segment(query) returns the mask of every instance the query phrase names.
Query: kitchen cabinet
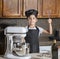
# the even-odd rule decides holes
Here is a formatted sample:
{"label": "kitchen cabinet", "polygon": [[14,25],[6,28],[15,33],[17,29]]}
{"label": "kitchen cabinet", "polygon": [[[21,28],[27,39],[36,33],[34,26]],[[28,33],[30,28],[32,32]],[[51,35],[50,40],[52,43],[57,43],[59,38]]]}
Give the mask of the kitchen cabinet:
{"label": "kitchen cabinet", "polygon": [[57,10],[58,16],[60,19],[60,0],[57,0]]}
{"label": "kitchen cabinet", "polygon": [[42,7],[41,3],[42,5],[42,0],[24,0],[23,3],[24,1],[23,5],[24,3],[23,8],[23,16],[25,16],[25,11],[29,9],[35,9],[39,11],[38,17],[39,16],[41,16],[41,10],[42,12],[41,5]]}
{"label": "kitchen cabinet", "polygon": [[22,0],[3,0],[3,16],[8,18],[9,17],[13,17],[16,16],[14,17],[19,16],[20,17],[21,16],[22,8]]}
{"label": "kitchen cabinet", "polygon": [[23,16],[25,16],[25,11],[29,9],[34,9],[38,10],[38,18],[50,18],[48,17],[53,18],[54,18],[58,17],[57,8],[58,7],[59,8],[57,5],[57,0],[24,0],[24,1],[23,5],[24,3],[23,10]]}
{"label": "kitchen cabinet", "polygon": [[0,0],[0,17],[2,17],[2,0]]}
{"label": "kitchen cabinet", "polygon": [[37,11],[37,0],[24,0],[23,3],[24,4],[23,7],[23,16],[25,16],[25,11],[29,9],[36,9]]}
{"label": "kitchen cabinet", "polygon": [[60,16],[60,0],[0,0],[0,17],[6,18],[4,17],[9,18],[25,18],[25,11],[29,9],[34,9],[38,10],[38,18],[50,18],[48,17],[53,18],[59,18]]}
{"label": "kitchen cabinet", "polygon": [[[48,17],[46,18],[51,17],[52,18],[57,17],[58,13],[57,15],[57,2],[56,4],[57,0],[43,0],[43,7],[42,5],[43,9],[43,17]],[[59,4],[60,4],[60,3],[59,2]]]}

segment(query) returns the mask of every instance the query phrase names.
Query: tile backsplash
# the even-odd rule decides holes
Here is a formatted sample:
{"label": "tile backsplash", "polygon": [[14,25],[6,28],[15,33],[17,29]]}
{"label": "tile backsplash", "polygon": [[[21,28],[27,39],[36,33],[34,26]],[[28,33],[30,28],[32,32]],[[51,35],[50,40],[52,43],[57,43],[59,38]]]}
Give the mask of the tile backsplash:
{"label": "tile backsplash", "polygon": [[[0,24],[10,24],[8,25],[12,24],[15,24],[17,26],[26,26],[27,24],[27,19],[9,19],[5,18],[7,19],[0,19]],[[47,21],[49,19],[38,19],[37,25],[40,26],[45,29],[48,29],[49,25]],[[60,27],[60,19],[51,19],[53,20],[52,25],[53,25],[53,29],[59,29]]]}

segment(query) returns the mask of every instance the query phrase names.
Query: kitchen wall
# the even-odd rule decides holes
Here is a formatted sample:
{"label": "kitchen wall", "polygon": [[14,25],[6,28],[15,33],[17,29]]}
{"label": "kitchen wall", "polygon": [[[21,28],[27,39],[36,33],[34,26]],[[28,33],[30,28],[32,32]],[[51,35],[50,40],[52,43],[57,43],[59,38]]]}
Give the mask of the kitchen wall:
{"label": "kitchen wall", "polygon": [[[16,25],[15,26],[26,26],[27,25],[27,19],[0,19],[0,24]],[[49,27],[49,25],[47,21],[48,19],[38,19],[37,25],[40,26],[45,29],[48,30]],[[52,25],[53,25],[53,31],[54,29],[59,29],[60,28],[60,19],[52,19],[53,20]],[[41,35],[41,38],[42,40],[41,41],[47,41],[42,39],[45,39],[45,37],[48,35],[44,34]],[[3,27],[4,25],[2,25]],[[48,39],[46,38],[46,39]]]}
{"label": "kitchen wall", "polygon": [[[17,26],[26,26],[27,24],[27,19],[0,19],[0,24],[15,24]],[[48,25],[49,27],[47,20],[49,19],[38,19],[37,25],[43,27],[44,29],[48,29]],[[53,20],[52,25],[53,25],[53,29],[59,29],[60,27],[60,19],[51,19]]]}

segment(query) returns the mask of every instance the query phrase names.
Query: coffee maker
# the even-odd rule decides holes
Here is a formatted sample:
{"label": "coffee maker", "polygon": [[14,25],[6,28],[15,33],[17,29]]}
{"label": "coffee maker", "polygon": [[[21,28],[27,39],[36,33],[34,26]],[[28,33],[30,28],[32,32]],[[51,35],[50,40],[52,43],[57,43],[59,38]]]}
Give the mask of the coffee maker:
{"label": "coffee maker", "polygon": [[[13,26],[8,26],[10,27],[6,27],[4,31],[5,37],[6,35],[7,42],[7,46],[6,51],[4,57],[9,58],[13,58],[17,59],[15,58],[20,59],[26,59],[24,58],[29,59],[32,57],[30,55],[26,53],[26,48],[28,48],[29,44],[27,43],[25,43],[24,36],[25,38],[26,34],[27,31],[25,27],[21,27]],[[28,50],[29,52],[29,49]]]}

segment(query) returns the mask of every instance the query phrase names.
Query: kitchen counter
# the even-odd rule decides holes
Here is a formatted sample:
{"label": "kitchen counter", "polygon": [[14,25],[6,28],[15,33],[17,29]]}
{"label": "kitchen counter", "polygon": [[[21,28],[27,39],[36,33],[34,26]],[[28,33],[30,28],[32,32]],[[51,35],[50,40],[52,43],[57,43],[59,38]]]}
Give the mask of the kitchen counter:
{"label": "kitchen counter", "polygon": [[6,59],[1,56],[0,57],[0,58],[1,59]]}
{"label": "kitchen counter", "polygon": [[48,54],[42,54],[38,53],[40,54],[34,53],[33,52],[32,57],[31,59],[52,59],[52,56]]}
{"label": "kitchen counter", "polygon": [[[50,55],[46,54],[48,55],[44,54],[36,53],[31,53],[33,54],[28,54],[32,57],[29,59],[52,59]],[[7,59],[5,58],[4,58],[1,56],[0,55],[0,59]],[[25,58],[24,57],[24,59],[25,59]]]}

